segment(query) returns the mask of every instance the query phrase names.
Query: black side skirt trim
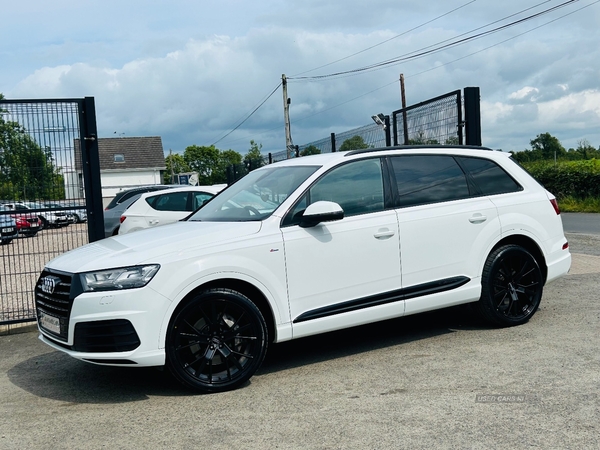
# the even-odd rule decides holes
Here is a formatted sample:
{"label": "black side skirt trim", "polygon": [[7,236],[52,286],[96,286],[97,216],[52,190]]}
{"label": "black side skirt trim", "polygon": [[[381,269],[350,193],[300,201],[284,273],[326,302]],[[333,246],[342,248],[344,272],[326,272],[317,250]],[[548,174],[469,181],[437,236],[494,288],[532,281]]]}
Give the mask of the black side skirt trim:
{"label": "black side skirt trim", "polygon": [[471,280],[467,277],[461,276],[440,280],[393,291],[353,300],[308,311],[302,314],[292,321],[297,323],[335,315],[386,304],[446,291],[458,288],[464,285]]}

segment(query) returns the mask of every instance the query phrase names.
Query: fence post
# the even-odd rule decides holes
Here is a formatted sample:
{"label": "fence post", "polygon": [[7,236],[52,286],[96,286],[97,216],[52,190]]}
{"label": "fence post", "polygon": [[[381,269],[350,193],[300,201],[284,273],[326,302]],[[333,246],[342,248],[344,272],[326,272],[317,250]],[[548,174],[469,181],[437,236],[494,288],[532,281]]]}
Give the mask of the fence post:
{"label": "fence post", "polygon": [[332,152],[336,152],[336,144],[335,133],[331,133],[330,137],[331,139],[331,150]]}
{"label": "fence post", "polygon": [[86,97],[79,102],[80,110],[80,146],[86,203],[88,215],[88,237],[90,243],[105,238],[100,169],[97,130],[94,97]]}
{"label": "fence post", "polygon": [[268,154],[268,158],[269,164],[272,164],[273,160],[272,157],[272,153],[269,152]]}
{"label": "fence post", "polygon": [[385,129],[384,127],[385,135],[386,147],[390,147],[392,145],[391,142],[390,118],[390,116],[389,115],[385,115],[384,119]]}
{"label": "fence post", "polygon": [[480,102],[480,91],[479,87],[465,87],[464,91],[465,125],[466,145],[482,146],[481,131]]}

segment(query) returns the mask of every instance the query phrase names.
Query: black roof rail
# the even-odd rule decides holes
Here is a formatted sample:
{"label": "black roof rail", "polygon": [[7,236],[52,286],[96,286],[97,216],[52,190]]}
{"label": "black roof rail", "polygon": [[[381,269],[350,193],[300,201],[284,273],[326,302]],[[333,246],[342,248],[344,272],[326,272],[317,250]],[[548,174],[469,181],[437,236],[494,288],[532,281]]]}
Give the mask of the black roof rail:
{"label": "black roof rail", "polygon": [[387,147],[373,148],[354,150],[352,150],[345,154],[345,156],[350,156],[360,154],[368,153],[385,151],[390,150],[404,150],[427,149],[447,149],[452,148],[457,149],[478,150],[482,150],[493,151],[493,149],[486,147],[481,146],[459,145],[426,144],[419,145],[403,145]]}

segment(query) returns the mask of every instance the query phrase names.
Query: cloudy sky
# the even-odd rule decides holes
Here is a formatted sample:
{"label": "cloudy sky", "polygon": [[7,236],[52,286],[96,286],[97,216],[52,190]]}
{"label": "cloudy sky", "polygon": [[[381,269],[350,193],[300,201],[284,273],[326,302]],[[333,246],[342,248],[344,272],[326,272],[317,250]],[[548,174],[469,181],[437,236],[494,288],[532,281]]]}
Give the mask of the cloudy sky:
{"label": "cloudy sky", "polygon": [[[600,145],[600,0],[559,1],[527,0],[379,0],[373,3],[362,0],[221,0],[215,3],[202,0],[52,0],[4,1],[0,31],[0,92],[10,99],[95,97],[99,136],[162,136],[165,151],[181,152],[189,145],[215,145],[222,149],[234,149],[245,155],[251,139],[263,144],[263,152],[284,150],[283,99],[280,85],[282,73],[289,77],[288,94],[292,101],[290,112],[293,142],[300,145],[373,122],[370,115],[382,112],[388,114],[400,108],[399,73],[405,76],[407,104],[411,105],[466,86],[480,86],[483,145],[506,150],[523,150],[539,133],[550,132],[569,149],[585,139],[596,148]],[[386,61],[489,30],[563,4],[561,8],[491,34],[405,62],[386,65],[380,69],[315,80],[293,79],[350,71]],[[240,128],[223,138],[264,100],[264,104]]]}

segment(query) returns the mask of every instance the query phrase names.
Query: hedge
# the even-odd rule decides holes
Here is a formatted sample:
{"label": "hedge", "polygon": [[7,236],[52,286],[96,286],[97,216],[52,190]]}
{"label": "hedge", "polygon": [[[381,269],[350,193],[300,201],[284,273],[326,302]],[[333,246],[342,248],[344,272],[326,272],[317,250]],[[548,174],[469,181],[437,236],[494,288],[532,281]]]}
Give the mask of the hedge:
{"label": "hedge", "polygon": [[569,161],[560,161],[555,164],[554,161],[542,161],[527,163],[522,164],[538,182],[560,199],[568,196],[580,199],[584,199],[590,197],[600,198],[600,160],[596,159],[591,160]]}

